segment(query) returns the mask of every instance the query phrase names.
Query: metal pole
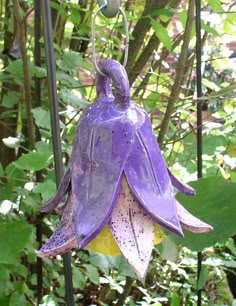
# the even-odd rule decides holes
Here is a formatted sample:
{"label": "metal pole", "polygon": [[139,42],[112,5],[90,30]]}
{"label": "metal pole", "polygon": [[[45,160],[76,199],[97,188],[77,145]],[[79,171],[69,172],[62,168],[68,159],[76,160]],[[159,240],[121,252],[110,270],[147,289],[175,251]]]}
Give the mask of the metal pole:
{"label": "metal pole", "polygon": [[[202,95],[202,73],[201,69],[202,65],[202,54],[201,31],[201,0],[195,0],[196,12],[196,78],[197,100],[197,170],[198,178],[202,178],[202,103],[199,99]],[[198,252],[197,269],[197,279],[199,282],[202,266],[202,252]],[[197,298],[198,296],[197,305],[202,306],[202,291],[200,287],[197,292]]]}
{"label": "metal pole", "polygon": [[[34,0],[34,36],[35,40],[34,47],[34,61],[36,66],[41,67],[41,46],[40,42],[41,34],[41,9],[40,0]],[[37,257],[37,300],[39,305],[43,296],[43,264],[41,258]],[[37,107],[41,105],[41,78],[35,78],[35,98],[34,96],[35,103],[34,103]],[[36,234],[37,240],[40,248],[42,245],[42,221],[43,217],[40,212],[37,217],[36,230]],[[36,174],[36,178],[37,182],[42,181],[42,172],[37,170]],[[40,134],[36,126],[35,131],[36,133],[35,137],[36,141],[41,140]]]}
{"label": "metal pole", "polygon": [[[51,125],[52,131],[53,147],[55,168],[57,187],[61,180],[63,173],[61,144],[60,133],[59,116],[57,98],[56,75],[56,71],[54,54],[53,39],[53,35],[51,14],[50,1],[48,0],[43,0],[41,3],[42,7],[42,11],[44,26],[45,49],[47,69],[48,85],[48,94],[50,105]],[[73,284],[72,279],[71,261],[70,252],[63,255],[64,272],[65,276],[66,299],[68,306],[74,306]]]}

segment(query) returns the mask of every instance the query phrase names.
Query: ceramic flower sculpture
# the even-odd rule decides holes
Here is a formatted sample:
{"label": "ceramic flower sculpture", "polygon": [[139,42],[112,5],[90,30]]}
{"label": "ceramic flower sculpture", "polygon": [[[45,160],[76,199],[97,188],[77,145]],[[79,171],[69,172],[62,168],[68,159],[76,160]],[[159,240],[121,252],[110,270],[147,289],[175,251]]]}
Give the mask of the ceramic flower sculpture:
{"label": "ceramic flower sculpture", "polygon": [[[58,227],[55,232],[45,245],[38,252],[38,256],[43,257],[54,256],[68,251],[75,247],[80,248],[88,247],[109,255],[117,255],[121,252],[131,268],[140,279],[145,277],[150,259],[153,245],[161,241],[164,235],[160,229],[159,225],[183,237],[182,227],[194,232],[206,232],[212,230],[212,227],[193,216],[175,199],[174,188],[187,195],[194,195],[194,190],[189,186],[179,181],[168,169],[156,141],[148,115],[144,110],[130,101],[130,90],[126,71],[117,61],[109,60],[100,64],[100,69],[103,74],[97,74],[97,100],[88,108],[81,115],[74,145],[68,167],[61,182],[56,195],[41,208],[41,212],[47,212],[62,206],[63,213]],[[110,80],[114,87],[113,93],[110,86]]]}

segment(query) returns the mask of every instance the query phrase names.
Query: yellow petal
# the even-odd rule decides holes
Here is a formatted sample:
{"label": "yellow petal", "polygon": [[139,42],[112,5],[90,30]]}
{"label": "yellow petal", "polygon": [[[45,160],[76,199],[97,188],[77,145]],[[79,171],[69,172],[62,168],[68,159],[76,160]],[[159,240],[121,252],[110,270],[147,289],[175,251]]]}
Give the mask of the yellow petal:
{"label": "yellow petal", "polygon": [[165,238],[165,234],[161,231],[160,226],[157,224],[155,224],[154,227],[154,245],[156,245],[160,243],[161,243],[161,241]]}
{"label": "yellow petal", "polygon": [[[91,241],[87,246],[88,249],[107,256],[117,256],[121,255],[121,253],[115,240],[112,234],[108,225],[107,225],[100,234]],[[160,229],[159,225],[155,224],[154,245],[159,244],[165,237],[164,233]]]}
{"label": "yellow petal", "polygon": [[96,252],[109,256],[117,256],[121,255],[120,251],[118,247],[108,226],[109,225],[107,225],[100,234],[93,239],[87,246],[87,248]]}

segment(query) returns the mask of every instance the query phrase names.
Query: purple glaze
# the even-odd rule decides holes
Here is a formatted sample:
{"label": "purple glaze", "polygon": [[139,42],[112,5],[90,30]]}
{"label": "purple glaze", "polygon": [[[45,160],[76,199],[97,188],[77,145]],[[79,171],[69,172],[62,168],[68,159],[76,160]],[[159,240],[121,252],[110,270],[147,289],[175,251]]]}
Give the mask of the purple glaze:
{"label": "purple glaze", "polygon": [[[128,108],[130,104],[130,88],[129,83],[125,69],[125,68],[116,61],[112,60],[108,60],[103,62],[99,63],[99,67],[100,71],[106,75],[107,75],[107,79],[111,79],[112,82],[114,86],[114,97],[115,95],[114,105],[115,107],[124,108]],[[98,92],[102,92],[102,85],[100,84],[104,84],[103,88],[103,93],[108,92],[110,91],[107,89],[109,85],[105,77],[98,73],[97,76]]]}
{"label": "purple glaze", "polygon": [[96,77],[96,83],[97,99],[102,98],[104,98],[104,102],[106,102],[106,100],[113,100],[114,98],[110,84],[110,83],[108,78],[103,76],[99,74],[100,75]]}
{"label": "purple glaze", "polygon": [[[122,203],[128,206],[123,210],[127,216],[128,230],[134,241],[139,230],[135,230],[142,227],[142,216],[146,219],[146,212],[149,218],[179,235],[183,235],[181,226],[196,232],[210,231],[211,227],[192,216],[175,200],[173,186],[187,195],[193,195],[195,190],[181,182],[168,170],[152,130],[151,123],[147,113],[137,105],[130,102],[129,82],[125,70],[117,61],[109,60],[100,64],[99,67],[103,74],[108,76],[97,75],[97,100],[81,114],[79,124],[68,168],[63,178],[56,195],[42,207],[41,211],[48,211],[57,207],[64,198],[69,194],[59,227],[51,238],[39,252],[39,256],[45,257],[63,253],[77,244],[81,248],[85,247],[89,242],[101,232],[105,225],[109,223],[115,239],[119,239],[118,246],[123,245],[121,240],[125,233],[119,225],[119,216],[122,211]],[[138,260],[133,261],[125,255],[128,262],[137,275],[144,275],[146,270],[141,271],[140,264],[140,255],[136,256]],[[139,218],[130,218],[132,210],[139,214]],[[140,239],[138,243],[134,243],[135,252],[139,252]],[[122,251],[127,254],[131,253],[128,245]],[[109,80],[111,80],[115,89],[113,95],[110,86]],[[126,185],[122,185],[121,180],[125,175],[127,179]],[[145,231],[150,239],[152,231]],[[131,201],[138,207],[132,208]],[[128,236],[124,238],[124,243],[127,243]],[[112,219],[115,222],[112,227]],[[149,228],[149,222],[145,228]]]}
{"label": "purple glaze", "polygon": [[130,187],[136,197],[146,210],[154,219],[158,223],[168,229],[173,231],[182,236],[183,236],[182,230],[178,220],[176,209],[175,199],[172,185],[167,170],[166,165],[152,130],[151,124],[148,115],[143,111],[135,107],[130,115],[130,118],[137,118],[138,124],[134,124],[135,130],[135,141],[132,147],[132,150],[124,169]]}
{"label": "purple glaze", "polygon": [[192,187],[185,183],[181,182],[178,178],[174,176],[172,172],[171,172],[168,167],[167,169],[168,173],[171,180],[173,186],[180,192],[184,194],[189,195],[191,196],[196,194],[195,190]]}
{"label": "purple glaze", "polygon": [[64,174],[61,181],[57,191],[56,195],[44,204],[41,208],[41,212],[48,212],[53,210],[57,208],[59,204],[65,201],[65,196],[69,188],[69,186],[71,178],[71,169],[69,166],[68,168]]}
{"label": "purple glaze", "polygon": [[[116,201],[119,190],[119,183],[125,163],[130,152],[133,136],[133,132],[123,113],[117,113],[112,111],[112,105],[104,108],[103,104],[104,111],[101,118],[99,116],[93,116],[93,120],[89,117],[84,117],[79,127],[78,132],[80,136],[79,152],[77,161],[74,165],[72,172],[72,199],[76,212],[75,222],[76,226],[78,243],[80,247],[83,247],[91,241],[103,228],[107,224]],[[91,113],[98,111],[91,106]],[[113,114],[112,118],[109,114]]]}
{"label": "purple glaze", "polygon": [[73,209],[72,208],[71,195],[69,194],[65,208],[65,209],[61,218],[58,226],[56,230],[44,246],[39,250],[37,255],[42,258],[51,256],[55,256],[67,252],[72,249],[72,248],[77,246],[76,237],[75,226],[73,221],[74,213]]}

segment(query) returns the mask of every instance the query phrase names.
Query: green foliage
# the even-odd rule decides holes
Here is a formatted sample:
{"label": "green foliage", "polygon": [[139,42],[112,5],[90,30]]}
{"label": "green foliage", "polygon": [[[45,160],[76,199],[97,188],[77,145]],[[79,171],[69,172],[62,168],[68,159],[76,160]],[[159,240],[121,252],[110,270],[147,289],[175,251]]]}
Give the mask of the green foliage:
{"label": "green foliage", "polygon": [[50,153],[46,152],[30,152],[30,153],[22,155],[18,160],[14,162],[14,165],[19,169],[31,170],[36,171],[46,168],[50,163],[52,157]]}
{"label": "green foliage", "polygon": [[[24,250],[29,245],[34,241],[34,227],[29,225],[30,224],[25,223],[25,220],[10,220],[12,221],[1,220],[0,229],[1,229],[0,234],[0,245],[3,251],[5,252],[1,252],[0,257],[0,264],[10,264],[14,265],[17,264],[18,257],[17,256],[19,252]],[[19,239],[19,232],[20,234],[20,239]]]}
{"label": "green foliage", "polygon": [[214,231],[202,234],[194,234],[186,230],[184,239],[174,239],[177,243],[187,247],[194,251],[202,251],[207,247],[213,246],[217,243],[224,243],[232,236],[236,234],[236,227],[234,221],[236,210],[235,202],[236,194],[236,184],[225,180],[223,178],[215,177],[210,177],[203,179],[201,179],[191,184],[196,191],[196,195],[192,198],[179,194],[177,198],[193,215],[198,217],[214,227]]}
{"label": "green foliage", "polygon": [[169,51],[171,51],[172,45],[172,43],[170,37],[169,37],[167,29],[162,26],[161,23],[159,23],[152,19],[151,22],[153,28],[158,38],[168,50]]}
{"label": "green foliage", "polygon": [[[190,60],[195,57],[195,28],[191,29],[192,39],[188,47],[189,57],[185,65],[186,70],[165,138],[163,153],[172,171],[180,178],[191,183],[198,193],[194,198],[178,194],[178,200],[194,215],[214,226],[214,231],[206,234],[193,234],[186,231],[183,239],[169,233],[163,242],[155,247],[146,280],[142,283],[137,280],[122,257],[110,257],[85,250],[71,252],[75,305],[118,305],[125,290],[126,294],[123,304],[131,306],[167,305],[176,306],[184,305],[196,306],[196,290],[202,288],[202,305],[231,305],[233,301],[227,282],[227,276],[236,270],[236,253],[235,240],[231,237],[236,234],[235,222],[236,174],[236,150],[235,71],[228,57],[231,52],[223,43],[225,36],[235,38],[235,15],[230,9],[231,1],[212,0],[203,2],[204,10],[216,13],[220,23],[202,17],[203,47],[203,96],[200,101],[207,103],[207,119],[203,121],[203,179],[197,180],[196,143],[196,102],[193,97],[196,83],[194,74],[195,62]],[[1,55],[0,62],[1,111],[0,115],[1,131],[8,131],[1,141],[0,147],[15,151],[12,158],[5,166],[1,159],[0,169],[0,306],[23,305],[37,305],[37,264],[36,252],[38,248],[36,229],[41,223],[44,242],[48,239],[58,224],[59,217],[53,214],[42,217],[39,213],[40,206],[55,194],[56,188],[53,158],[51,126],[43,38],[40,39],[42,54],[41,68],[34,64],[34,32],[31,13],[27,21],[27,42],[32,94],[32,110],[37,137],[34,150],[29,152],[28,145],[26,103],[24,96],[24,67],[22,59],[13,60],[5,55]],[[76,1],[50,1],[55,21],[55,41],[56,69],[63,161],[66,167],[72,147],[80,114],[95,98],[94,74],[89,45],[91,26],[92,6],[89,1],[83,7]],[[136,39],[131,29],[140,21],[149,22],[149,26],[134,58],[134,66],[129,73],[135,72],[142,57],[149,53],[149,57],[135,79],[132,91],[135,100],[149,112],[155,134],[157,137],[175,79],[182,42],[181,38],[186,24],[188,1],[176,7],[156,9],[141,18],[145,4],[143,0],[134,4],[128,1],[126,13],[130,24],[130,45]],[[96,33],[97,59],[110,58],[122,59],[124,40],[124,33],[121,15],[109,21],[100,14],[97,18]],[[65,285],[62,256],[43,260],[43,296],[38,305],[65,305]],[[0,45],[3,51],[6,32],[11,31],[13,16],[8,20],[0,19]],[[197,283],[197,252],[203,250],[203,266]],[[145,49],[154,35],[161,42],[155,50]],[[41,79],[41,102],[37,102],[37,87],[34,79]],[[26,1],[29,9],[33,9],[33,1]],[[8,12],[13,13],[11,5]],[[146,76],[150,77],[145,84]]]}

